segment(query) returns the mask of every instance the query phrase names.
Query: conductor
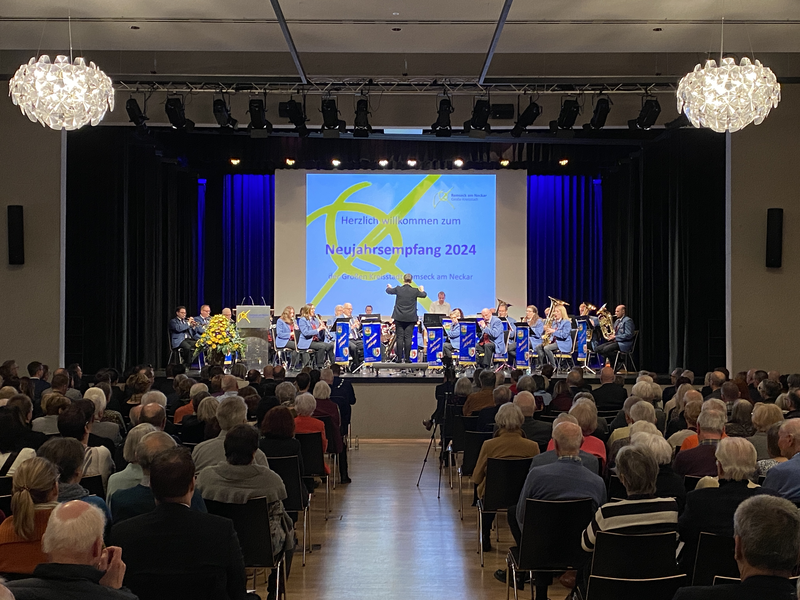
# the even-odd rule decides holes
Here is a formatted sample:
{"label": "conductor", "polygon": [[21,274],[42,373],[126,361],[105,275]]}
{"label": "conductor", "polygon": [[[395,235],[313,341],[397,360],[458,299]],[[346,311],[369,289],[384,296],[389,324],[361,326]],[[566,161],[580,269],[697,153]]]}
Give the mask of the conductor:
{"label": "conductor", "polygon": [[403,277],[403,286],[393,287],[387,283],[386,293],[396,296],[392,317],[395,321],[397,336],[397,342],[396,351],[399,362],[410,362],[410,354],[414,329],[418,319],[416,308],[417,298],[423,298],[428,297],[423,287],[416,288],[412,286],[412,274],[406,273]]}

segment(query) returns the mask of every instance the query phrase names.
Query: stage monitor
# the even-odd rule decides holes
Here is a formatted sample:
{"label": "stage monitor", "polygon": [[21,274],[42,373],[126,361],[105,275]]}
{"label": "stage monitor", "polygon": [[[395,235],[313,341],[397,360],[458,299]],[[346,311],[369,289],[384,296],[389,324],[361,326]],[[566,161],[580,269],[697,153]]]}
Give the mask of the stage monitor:
{"label": "stage monitor", "polygon": [[306,177],[306,295],[321,314],[332,313],[336,305],[346,301],[369,302],[376,312],[392,314],[395,297],[386,293],[387,284],[394,287],[402,284],[404,273],[411,273],[417,286],[423,285],[429,297],[418,301],[418,313],[427,312],[440,290],[446,290],[448,298],[458,299],[459,306],[493,306],[495,301],[496,229],[496,175],[490,174],[434,173],[392,174],[360,172],[356,173],[308,173]]}

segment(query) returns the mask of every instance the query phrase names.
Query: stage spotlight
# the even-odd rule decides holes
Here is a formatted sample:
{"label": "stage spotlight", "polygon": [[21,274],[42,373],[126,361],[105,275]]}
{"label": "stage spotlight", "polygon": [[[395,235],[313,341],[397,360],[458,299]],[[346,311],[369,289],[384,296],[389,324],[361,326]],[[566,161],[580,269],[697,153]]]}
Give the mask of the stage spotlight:
{"label": "stage spotlight", "polygon": [[338,137],[339,132],[346,131],[346,124],[344,120],[339,119],[339,111],[334,98],[323,98],[321,104],[321,109],[323,120],[322,130],[325,137]]}
{"label": "stage spotlight", "polygon": [[477,100],[473,108],[471,119],[464,122],[464,130],[472,137],[483,137],[491,131],[491,127],[488,123],[490,112],[490,104],[488,100]]}
{"label": "stage spotlight", "polygon": [[409,159],[408,161],[407,159],[407,165],[410,167],[415,167],[417,163],[417,161],[413,159]]}
{"label": "stage spotlight", "polygon": [[629,129],[649,130],[655,123],[661,111],[660,105],[657,99],[652,97],[648,98],[645,97],[639,114],[637,118],[628,121]]}
{"label": "stage spotlight", "polygon": [[185,109],[183,101],[181,97],[169,97],[165,103],[165,111],[171,124],[174,129],[190,131],[194,128],[194,122],[185,117]]}
{"label": "stage spotlight", "polygon": [[230,160],[230,164],[234,166],[238,166],[241,162],[241,159],[237,158],[231,158]]}
{"label": "stage spotlight", "polygon": [[231,116],[229,108],[224,99],[218,98],[213,101],[213,112],[216,120],[220,127],[237,129],[238,125],[238,121]]}
{"label": "stage spotlight", "polygon": [[542,109],[536,102],[531,102],[519,116],[517,121],[511,131],[511,135],[516,138],[520,137],[527,127],[531,126],[537,118],[541,115]]}
{"label": "stage spotlight", "polygon": [[458,158],[453,161],[453,165],[458,168],[459,168],[463,167],[464,163],[464,162],[462,159]]}
{"label": "stage spotlight", "polygon": [[558,164],[562,166],[566,166],[569,162],[570,161],[566,158],[563,158],[558,161]]}
{"label": "stage spotlight", "polygon": [[361,97],[356,104],[356,108],[353,133],[354,137],[368,137],[370,132],[372,131],[372,126],[369,124],[368,117],[371,113],[369,111],[369,103],[367,97]]}
{"label": "stage spotlight", "polygon": [[449,97],[444,97],[439,101],[438,116],[436,122],[432,124],[431,128],[437,137],[451,137],[451,123],[450,116],[454,109]]}
{"label": "stage spotlight", "polygon": [[378,163],[381,167],[385,167],[388,166],[389,162],[389,161],[385,159],[381,159]]}
{"label": "stage spotlight", "polygon": [[605,125],[607,117],[610,112],[610,108],[611,102],[609,98],[601,97],[596,100],[592,118],[589,123],[584,124],[583,128],[588,130],[589,129],[597,130],[602,129]]}
{"label": "stage spotlight", "polygon": [[665,126],[666,129],[674,129],[684,127],[691,125],[691,122],[685,114],[681,113],[678,117],[673,120],[666,123]]}
{"label": "stage spotlight", "polygon": [[292,166],[294,165],[296,161],[294,159],[290,158],[286,158],[285,161],[286,165],[288,166]]}
{"label": "stage spotlight", "polygon": [[149,118],[145,115],[144,115],[139,106],[135,98],[129,98],[126,103],[126,110],[130,120],[141,132],[147,129],[145,123]]}
{"label": "stage spotlight", "polygon": [[341,165],[341,161],[337,159],[333,159],[331,162],[332,166],[337,167],[338,167]]}
{"label": "stage spotlight", "polygon": [[580,106],[576,99],[567,99],[562,104],[558,119],[550,122],[550,128],[554,131],[557,129],[572,129],[580,112]]}
{"label": "stage spotlight", "polygon": [[503,167],[508,167],[510,163],[510,161],[506,159],[504,159],[500,161],[500,165]]}
{"label": "stage spotlight", "polygon": [[250,118],[250,122],[247,129],[254,130],[265,130],[270,134],[273,130],[273,126],[271,122],[266,119],[266,110],[265,101],[260,98],[252,98],[249,100],[248,111]]}
{"label": "stage spotlight", "polygon": [[295,126],[295,132],[301,137],[308,137],[309,131],[305,124],[308,120],[306,116],[303,104],[292,99],[288,101],[279,103],[279,117],[286,118]]}

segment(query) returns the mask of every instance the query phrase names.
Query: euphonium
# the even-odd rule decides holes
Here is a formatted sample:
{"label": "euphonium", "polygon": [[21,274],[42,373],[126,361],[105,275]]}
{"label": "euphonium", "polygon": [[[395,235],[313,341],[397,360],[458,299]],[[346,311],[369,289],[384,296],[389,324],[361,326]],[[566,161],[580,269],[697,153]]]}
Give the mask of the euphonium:
{"label": "euphonium", "polygon": [[600,325],[602,333],[605,339],[609,339],[614,334],[613,321],[612,316],[604,304],[601,308],[597,310],[597,315]]}
{"label": "euphonium", "polygon": [[[597,310],[597,307],[590,303],[585,303],[584,301],[583,306],[586,310],[586,316],[588,316],[590,312]],[[592,323],[588,323],[586,341],[591,342],[593,334],[593,328],[591,324]]]}
{"label": "euphonium", "polygon": [[551,304],[545,321],[543,327],[544,332],[542,336],[542,342],[545,346],[552,342],[552,334],[546,332],[546,330],[551,327],[555,317],[555,308],[559,306],[569,306],[569,304],[564,301],[549,297],[551,301]]}

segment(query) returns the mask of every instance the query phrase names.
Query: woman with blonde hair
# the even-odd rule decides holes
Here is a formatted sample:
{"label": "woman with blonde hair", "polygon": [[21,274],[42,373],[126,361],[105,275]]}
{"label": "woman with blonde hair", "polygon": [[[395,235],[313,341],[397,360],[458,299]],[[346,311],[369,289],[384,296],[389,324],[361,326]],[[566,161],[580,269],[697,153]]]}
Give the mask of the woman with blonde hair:
{"label": "woman with blonde hair", "polygon": [[0,523],[0,572],[9,573],[31,574],[37,564],[49,562],[41,547],[41,539],[46,529],[50,514],[57,503],[59,474],[57,468],[47,459],[36,457],[24,462],[18,467],[13,476],[11,504],[13,515]]}
{"label": "woman with blonde hair", "polygon": [[768,440],[767,431],[772,424],[781,422],[785,419],[782,410],[774,404],[767,404],[759,402],[754,406],[751,418],[752,423],[756,431],[752,436],[747,438],[755,447],[757,452],[757,460],[764,460],[770,458],[768,447]]}
{"label": "woman with blonde hair", "polygon": [[554,308],[554,320],[549,327],[544,329],[543,335],[550,334],[550,343],[546,344],[540,343],[536,350],[538,363],[543,366],[546,362],[555,367],[557,366],[556,361],[554,356],[554,352],[571,352],[572,348],[571,326],[571,322],[563,305],[559,305]]}

